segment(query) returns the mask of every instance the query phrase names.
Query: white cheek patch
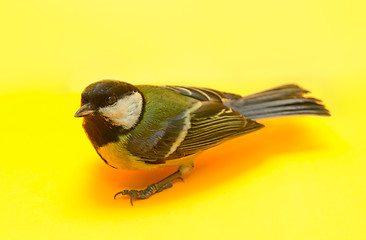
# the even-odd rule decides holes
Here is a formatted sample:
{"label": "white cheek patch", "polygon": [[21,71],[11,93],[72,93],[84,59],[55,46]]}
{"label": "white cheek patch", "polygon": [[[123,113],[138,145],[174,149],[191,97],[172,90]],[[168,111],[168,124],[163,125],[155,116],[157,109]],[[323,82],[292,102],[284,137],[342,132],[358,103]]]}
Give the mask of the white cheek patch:
{"label": "white cheek patch", "polygon": [[129,95],[120,99],[114,104],[100,109],[100,113],[105,117],[109,119],[113,125],[120,126],[126,129],[132,128],[137,122],[141,114],[142,110],[143,103],[143,99],[140,93],[135,92],[131,95]]}

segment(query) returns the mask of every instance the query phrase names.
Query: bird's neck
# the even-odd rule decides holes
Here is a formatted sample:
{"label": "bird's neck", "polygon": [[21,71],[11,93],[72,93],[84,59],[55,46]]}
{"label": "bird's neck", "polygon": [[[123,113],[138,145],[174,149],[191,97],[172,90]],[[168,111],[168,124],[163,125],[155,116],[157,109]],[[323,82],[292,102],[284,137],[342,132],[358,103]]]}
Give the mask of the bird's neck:
{"label": "bird's neck", "polygon": [[108,123],[105,119],[98,115],[90,115],[92,116],[88,116],[84,117],[83,127],[88,137],[96,149],[107,144],[111,142],[117,142],[119,139],[119,135],[124,133],[128,131],[126,130],[121,127],[112,125],[113,124]]}

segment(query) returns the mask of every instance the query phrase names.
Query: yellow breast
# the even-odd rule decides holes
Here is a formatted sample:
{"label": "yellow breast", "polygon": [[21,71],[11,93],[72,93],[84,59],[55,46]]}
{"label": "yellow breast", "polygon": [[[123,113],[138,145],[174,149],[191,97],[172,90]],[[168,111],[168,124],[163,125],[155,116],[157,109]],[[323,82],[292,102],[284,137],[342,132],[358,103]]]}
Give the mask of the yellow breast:
{"label": "yellow breast", "polygon": [[108,163],[110,165],[114,167],[124,169],[131,170],[135,170],[152,169],[158,167],[150,164],[147,164],[143,161],[139,161],[138,158],[132,155],[123,147],[121,143],[112,142],[97,149],[97,151]]}
{"label": "yellow breast", "polygon": [[193,166],[193,159],[199,154],[195,154],[187,157],[173,160],[169,160],[165,163],[161,164],[149,164],[130,154],[123,146],[121,142],[110,143],[104,146],[97,149],[97,151],[108,163],[110,165],[117,168],[131,170],[139,170],[152,169],[161,167],[174,166]]}

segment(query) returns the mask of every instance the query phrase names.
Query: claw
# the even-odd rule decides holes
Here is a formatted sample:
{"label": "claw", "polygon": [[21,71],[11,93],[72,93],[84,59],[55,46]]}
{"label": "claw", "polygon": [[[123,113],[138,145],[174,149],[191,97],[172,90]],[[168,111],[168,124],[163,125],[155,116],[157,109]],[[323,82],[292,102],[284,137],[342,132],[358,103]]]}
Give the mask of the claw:
{"label": "claw", "polygon": [[134,194],[131,194],[130,197],[130,202],[131,206],[133,206],[133,202]]}
{"label": "claw", "polygon": [[123,190],[119,192],[117,192],[114,196],[114,198],[115,200],[117,196],[121,194],[121,195],[125,195],[128,194],[129,190]]}
{"label": "claw", "polygon": [[116,197],[120,194],[124,195],[121,193],[124,191],[119,191],[121,192],[117,192],[114,196],[114,199],[116,199]]}
{"label": "claw", "polygon": [[115,200],[118,195],[129,195],[130,197],[130,202],[133,207],[133,200],[135,197],[139,197],[139,193],[138,192],[140,191],[134,190],[124,190],[119,192],[117,192],[114,196],[114,198]]}

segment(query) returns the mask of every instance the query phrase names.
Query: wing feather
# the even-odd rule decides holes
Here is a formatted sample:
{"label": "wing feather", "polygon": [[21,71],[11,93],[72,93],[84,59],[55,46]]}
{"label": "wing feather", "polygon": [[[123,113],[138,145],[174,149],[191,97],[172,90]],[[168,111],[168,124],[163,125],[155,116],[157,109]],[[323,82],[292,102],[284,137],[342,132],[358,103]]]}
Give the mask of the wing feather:
{"label": "wing feather", "polygon": [[140,138],[139,136],[131,137],[128,146],[128,150],[134,155],[139,157],[144,161],[151,163],[164,163],[170,154],[176,150],[176,149],[184,139],[190,126],[190,112],[193,111],[202,104],[198,103],[193,105],[191,108],[165,121],[160,124],[160,129],[154,132],[149,138],[145,139]]}
{"label": "wing feather", "polygon": [[206,101],[221,102],[225,99],[238,99],[242,98],[242,96],[236,94],[224,92],[208,88],[203,88],[187,86],[176,86],[169,85],[165,86],[165,87],[173,90],[185,96],[188,96],[196,99],[200,101]]}
{"label": "wing feather", "polygon": [[193,154],[197,152],[205,150],[209,148],[220,144],[234,137],[248,133],[259,129],[263,127],[263,125],[249,119],[245,119],[241,114],[235,112],[228,108],[225,108],[227,111],[223,113],[218,116],[207,116],[207,118],[200,117],[196,118],[193,114],[191,122],[191,126],[185,139],[179,148],[179,150],[184,152]]}
{"label": "wing feather", "polygon": [[135,136],[131,138],[128,145],[128,149],[131,153],[147,163],[152,164],[161,164],[167,161],[177,159],[198,153],[235,137],[260,129],[263,125],[247,118],[223,104],[222,100],[228,97],[234,98],[240,96],[228,93],[220,92],[212,89],[174,86],[165,86],[185,96],[189,96],[198,100],[200,100],[192,105],[193,106],[172,118],[162,122],[158,128],[153,131],[152,135],[145,139],[139,138],[139,136]]}
{"label": "wing feather", "polygon": [[[234,137],[260,129],[263,125],[251,120],[245,118],[240,114],[234,111],[220,103],[214,102],[203,102],[200,108],[190,113],[185,112],[168,121],[168,127],[164,131],[164,135],[160,138],[161,132],[158,133],[159,139],[154,146],[142,152],[133,151],[133,149],[142,149],[136,146],[141,145],[141,140],[131,141],[132,145],[130,149],[147,163],[155,164],[162,163],[166,161],[180,158],[195,154],[222,143]],[[186,125],[189,118],[189,128],[185,134],[184,139],[181,139],[178,146],[172,151],[172,146],[180,139],[178,135]]]}

